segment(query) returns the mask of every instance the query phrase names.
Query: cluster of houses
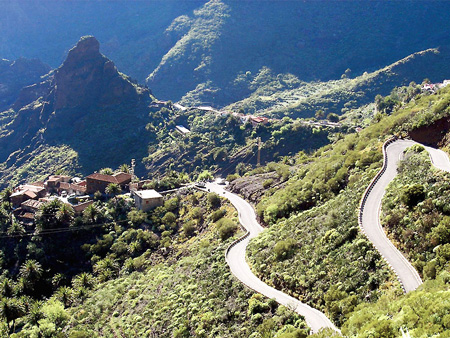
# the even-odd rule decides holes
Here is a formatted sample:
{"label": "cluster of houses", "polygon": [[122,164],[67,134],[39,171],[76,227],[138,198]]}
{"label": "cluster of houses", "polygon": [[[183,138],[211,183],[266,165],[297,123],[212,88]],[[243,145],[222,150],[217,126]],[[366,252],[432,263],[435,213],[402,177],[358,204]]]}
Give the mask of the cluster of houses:
{"label": "cluster of houses", "polygon": [[93,195],[98,192],[104,195],[109,184],[114,183],[121,187],[123,193],[129,193],[134,198],[136,207],[141,210],[146,211],[158,206],[163,205],[163,196],[154,190],[142,190],[142,184],[136,183],[132,183],[132,175],[128,173],[120,172],[111,175],[95,173],[88,176],[83,180],[77,177],[71,177],[63,175],[51,175],[46,180],[22,185],[14,188],[10,198],[11,203],[14,209],[13,212],[16,219],[23,224],[33,224],[35,214],[43,204],[55,199],[59,199],[73,208],[75,215],[81,215],[86,208],[88,206],[94,202]]}
{"label": "cluster of houses", "polygon": [[[264,125],[269,123],[270,119],[266,117],[261,116],[247,115],[235,112],[218,110],[210,106],[186,107],[177,103],[170,106],[179,111],[183,112],[188,110],[195,109],[211,112],[221,115],[232,115],[238,118],[243,125],[249,121],[254,128],[258,125]],[[169,101],[164,101],[156,100],[152,102],[151,107],[160,108],[168,106],[170,104]],[[176,126],[176,130],[182,134],[186,134],[190,132],[188,129],[180,125],[181,126]]]}
{"label": "cluster of houses", "polygon": [[422,85],[422,91],[425,92],[433,93],[437,92],[437,90],[445,87],[449,85],[450,85],[450,80],[445,80],[441,83],[437,83],[433,84],[431,83],[427,83]]}

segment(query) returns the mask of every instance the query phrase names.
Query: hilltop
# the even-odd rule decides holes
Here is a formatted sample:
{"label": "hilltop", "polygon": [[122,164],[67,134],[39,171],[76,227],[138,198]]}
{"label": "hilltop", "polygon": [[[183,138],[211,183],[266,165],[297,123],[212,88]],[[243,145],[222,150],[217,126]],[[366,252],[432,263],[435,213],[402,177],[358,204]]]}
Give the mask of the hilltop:
{"label": "hilltop", "polygon": [[[151,100],[149,90],[132,82],[129,78],[119,72],[113,63],[99,52],[99,42],[94,37],[88,36],[83,38],[70,50],[66,60],[60,67],[47,74],[41,81],[22,89],[18,98],[7,112],[11,121],[2,125],[0,136],[0,159],[2,170],[2,185],[13,177],[17,180],[24,179],[33,172],[27,171],[37,165],[41,169],[52,167],[54,171],[65,169],[73,171],[80,167],[88,171],[101,165],[109,166],[129,162],[129,155],[143,150],[140,144],[136,144],[136,138],[145,137],[142,126],[146,117],[148,104]],[[34,174],[39,175],[39,169],[34,168]],[[122,140],[117,142],[117,136]]]}
{"label": "hilltop", "polygon": [[[283,1],[244,2],[223,0],[199,1],[171,1],[128,3],[116,2],[105,7],[102,1],[78,2],[5,2],[0,19],[3,30],[0,57],[14,59],[22,55],[31,58],[39,58],[53,67],[59,66],[70,48],[82,35],[93,34],[101,41],[104,52],[114,60],[120,70],[143,83],[146,79],[156,96],[165,100],[207,103],[217,107],[222,107],[249,97],[261,84],[259,74],[264,74],[266,68],[276,77],[281,76],[281,83],[275,85],[298,88],[299,84],[284,80],[289,76],[303,83],[337,81],[343,76],[353,79],[367,72],[371,73],[415,53],[432,48],[443,48],[449,45],[445,31],[449,30],[450,4],[445,1],[398,1],[394,2],[376,1],[323,1],[319,2]],[[390,89],[413,81],[420,82],[427,77],[436,82],[450,77],[446,67],[439,70],[430,61],[422,66],[412,66],[405,75],[392,82]],[[48,26],[40,25],[40,20],[47,22]]]}

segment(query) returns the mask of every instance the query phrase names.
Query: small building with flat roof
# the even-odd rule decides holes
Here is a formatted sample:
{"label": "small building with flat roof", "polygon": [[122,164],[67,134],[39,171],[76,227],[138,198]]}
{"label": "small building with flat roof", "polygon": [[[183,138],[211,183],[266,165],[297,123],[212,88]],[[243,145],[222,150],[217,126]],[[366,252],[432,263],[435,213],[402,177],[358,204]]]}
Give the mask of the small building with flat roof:
{"label": "small building with flat roof", "polygon": [[175,127],[178,132],[182,134],[186,134],[190,133],[190,130],[185,127],[182,125],[176,125],[176,127]]}
{"label": "small building with flat roof", "polygon": [[139,191],[134,191],[132,192],[135,202],[136,208],[145,212],[162,205],[164,204],[163,196],[156,191],[154,190],[137,190]]}

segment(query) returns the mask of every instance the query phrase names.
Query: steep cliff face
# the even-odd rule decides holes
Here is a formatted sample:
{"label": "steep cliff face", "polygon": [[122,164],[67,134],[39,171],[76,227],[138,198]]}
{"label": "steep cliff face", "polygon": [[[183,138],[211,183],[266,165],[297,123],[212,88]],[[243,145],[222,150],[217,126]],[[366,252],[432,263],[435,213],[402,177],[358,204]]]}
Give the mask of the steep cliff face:
{"label": "steep cliff face", "polygon": [[113,62],[101,54],[99,50],[99,43],[92,35],[81,39],[74,48],[70,50],[67,57],[62,66],[55,71],[54,79],[55,85],[55,110],[64,108],[85,107],[112,105],[128,102],[138,101],[141,93],[142,95],[142,89],[132,83],[123,75],[119,73]]}
{"label": "steep cliff face", "polygon": [[[10,168],[20,168],[32,155],[36,156],[43,145],[54,147],[68,147],[78,154],[79,165],[83,173],[104,166],[113,166],[129,161],[131,154],[147,149],[136,140],[144,138],[148,104],[151,99],[149,89],[133,83],[129,78],[118,71],[113,62],[100,53],[100,43],[92,36],[82,38],[69,52],[67,58],[61,66],[40,79],[41,81],[22,89],[9,114],[15,116],[9,124],[0,125],[0,168],[2,161],[6,171]],[[3,172],[0,176],[0,186],[2,183],[2,176],[6,176]]]}

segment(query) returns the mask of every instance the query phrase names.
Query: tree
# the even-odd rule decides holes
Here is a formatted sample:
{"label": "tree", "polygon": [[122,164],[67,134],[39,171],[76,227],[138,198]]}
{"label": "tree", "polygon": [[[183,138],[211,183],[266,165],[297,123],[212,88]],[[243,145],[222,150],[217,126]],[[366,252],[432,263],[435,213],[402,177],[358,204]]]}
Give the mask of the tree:
{"label": "tree", "polygon": [[337,114],[333,113],[330,113],[327,115],[327,119],[331,122],[338,122],[339,120],[339,116]]}
{"label": "tree", "polygon": [[125,164],[121,164],[123,165],[120,165],[118,169],[120,172],[129,173],[130,173],[130,169],[129,165]]}
{"label": "tree", "polygon": [[41,264],[35,260],[29,259],[24,262],[20,268],[19,273],[23,280],[24,286],[27,290],[33,291],[41,278],[43,274],[43,270]]}
{"label": "tree", "polygon": [[85,220],[86,221],[93,224],[94,223],[95,223],[100,220],[101,213],[97,206],[95,204],[91,204],[87,206],[83,212],[83,217]]}
{"label": "tree", "polygon": [[55,292],[54,297],[61,302],[64,306],[65,307],[69,307],[73,301],[73,291],[70,287],[64,286],[62,286]]}
{"label": "tree", "polygon": [[114,171],[110,168],[103,168],[99,170],[99,173],[105,175],[113,175],[114,173]]}
{"label": "tree", "polygon": [[325,117],[325,113],[324,111],[320,109],[321,110],[317,110],[315,114],[315,117],[318,119],[323,119]]}
{"label": "tree", "polygon": [[69,205],[64,203],[65,204],[62,204],[56,214],[56,219],[64,225],[67,225],[71,223],[73,220],[74,216],[74,212],[73,208]]}
{"label": "tree", "polygon": [[[0,302],[0,317],[4,318],[7,324],[8,332],[14,331],[15,321],[16,320],[24,315],[24,308],[22,303],[18,299],[14,298],[3,298]],[[10,326],[9,322],[12,322],[12,327]]]}
{"label": "tree", "polygon": [[96,280],[94,276],[92,274],[85,272],[83,272],[75,277],[72,281],[72,284],[74,288],[84,288],[88,289],[92,288],[95,284]]}
{"label": "tree", "polygon": [[141,210],[131,210],[127,215],[128,220],[132,223],[133,226],[138,226],[145,222],[147,218],[147,214]]}
{"label": "tree", "polygon": [[1,201],[7,203],[9,210],[13,209],[12,208],[11,200],[11,196],[13,192],[11,188],[8,188],[4,189],[1,195]]}
{"label": "tree", "polygon": [[213,175],[208,170],[204,170],[203,172],[198,175],[198,179],[196,180],[201,181],[208,181],[213,179]]}
{"label": "tree", "polygon": [[119,265],[116,260],[113,259],[109,257],[106,257],[95,264],[93,268],[94,272],[97,275],[100,282],[104,282],[110,279],[111,279],[117,275],[119,269]]}
{"label": "tree", "polygon": [[39,231],[50,229],[58,228],[62,224],[59,220],[57,216],[58,212],[64,204],[59,199],[55,199],[47,203],[44,203],[35,214],[36,229]]}
{"label": "tree", "polygon": [[220,198],[218,194],[214,193],[208,193],[207,197],[208,205],[212,208],[216,208],[220,206]]}
{"label": "tree", "polygon": [[409,207],[412,207],[416,205],[425,198],[426,195],[424,186],[420,184],[415,184],[413,185],[409,185],[403,188],[402,191],[401,199],[403,203]]}
{"label": "tree", "polygon": [[111,183],[106,187],[105,192],[109,195],[111,195],[115,197],[115,196],[121,192],[121,187],[117,184],[115,183]]}
{"label": "tree", "polygon": [[175,226],[176,218],[175,214],[171,212],[167,212],[163,217],[161,220],[163,224],[171,227],[172,228]]}
{"label": "tree", "polygon": [[227,239],[232,236],[237,229],[237,224],[230,219],[226,218],[221,218],[220,220],[216,222],[217,229],[220,237],[223,241]]}

